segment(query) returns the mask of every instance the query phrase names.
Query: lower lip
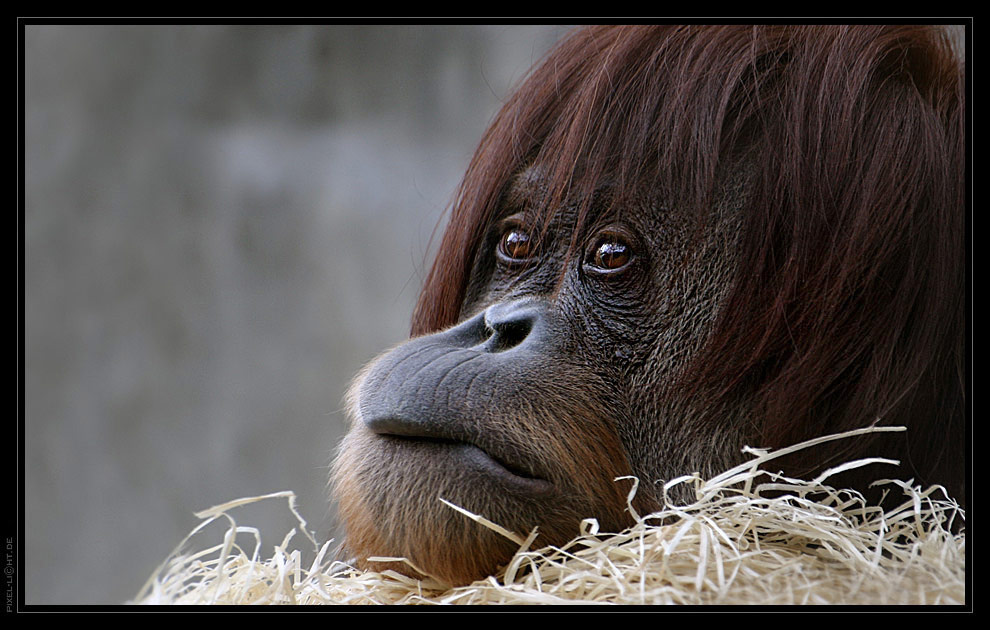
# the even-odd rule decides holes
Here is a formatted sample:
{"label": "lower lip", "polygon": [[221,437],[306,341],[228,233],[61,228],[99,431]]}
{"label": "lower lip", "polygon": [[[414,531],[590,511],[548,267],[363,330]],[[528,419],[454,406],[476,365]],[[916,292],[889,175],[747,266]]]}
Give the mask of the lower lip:
{"label": "lower lip", "polygon": [[479,447],[468,443],[404,436],[386,435],[381,437],[414,446],[429,446],[435,448],[441,448],[467,468],[477,471],[497,480],[505,486],[530,494],[548,494],[552,488],[552,484],[544,479],[525,476],[512,471]]}

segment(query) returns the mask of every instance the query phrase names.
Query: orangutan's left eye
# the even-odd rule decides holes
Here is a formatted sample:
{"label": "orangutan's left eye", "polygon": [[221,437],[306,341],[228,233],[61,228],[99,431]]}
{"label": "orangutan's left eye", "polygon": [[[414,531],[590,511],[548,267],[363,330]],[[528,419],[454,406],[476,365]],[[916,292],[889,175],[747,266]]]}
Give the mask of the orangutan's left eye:
{"label": "orangutan's left eye", "polygon": [[607,232],[597,238],[588,252],[586,259],[586,267],[593,271],[604,273],[615,273],[627,267],[634,257],[633,249],[626,238],[620,234]]}

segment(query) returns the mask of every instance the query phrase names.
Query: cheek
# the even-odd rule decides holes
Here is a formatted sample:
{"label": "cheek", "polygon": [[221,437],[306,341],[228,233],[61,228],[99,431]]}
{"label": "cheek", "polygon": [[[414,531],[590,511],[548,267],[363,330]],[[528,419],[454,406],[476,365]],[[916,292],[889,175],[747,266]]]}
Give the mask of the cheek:
{"label": "cheek", "polygon": [[[705,255],[701,253],[669,262],[653,280],[657,289],[644,309],[650,315],[632,326],[640,332],[638,342],[624,345],[628,357],[624,409],[634,410],[621,425],[620,435],[635,474],[643,479],[668,480],[689,471],[698,471],[705,475],[714,474],[740,461],[751,419],[743,415],[748,406],[745,401],[713,413],[709,406],[716,392],[695,389],[691,376],[716,325],[725,298],[731,286],[733,270],[730,256]],[[689,500],[687,494],[675,496],[674,500]],[[687,493],[689,489],[684,485],[675,491]]]}
{"label": "cheek", "polygon": [[653,353],[651,359],[658,367],[658,371],[674,379],[682,375],[709,339],[722,312],[722,306],[732,285],[735,270],[733,257],[718,249],[712,248],[698,252],[684,260],[657,279],[657,284],[661,287],[656,293],[651,309],[654,313],[654,322],[651,332]]}
{"label": "cheek", "polygon": [[633,273],[606,280],[580,277],[570,282],[560,294],[560,307],[574,328],[574,347],[572,352],[601,383],[600,394],[609,400],[608,406],[612,411],[621,413],[628,408],[628,400],[632,383],[630,379],[637,373],[649,369],[656,327],[656,316],[651,303],[656,290],[638,269],[633,269]]}

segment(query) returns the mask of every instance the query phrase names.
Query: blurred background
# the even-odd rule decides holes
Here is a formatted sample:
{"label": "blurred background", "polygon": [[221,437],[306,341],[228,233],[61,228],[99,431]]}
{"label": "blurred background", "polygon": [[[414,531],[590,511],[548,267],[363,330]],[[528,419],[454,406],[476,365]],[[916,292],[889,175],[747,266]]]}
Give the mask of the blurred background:
{"label": "blurred background", "polygon": [[[192,513],[229,500],[291,489],[299,496],[298,509],[321,540],[337,535],[326,486],[330,456],[343,432],[342,396],[351,376],[377,353],[407,337],[411,310],[429,261],[431,238],[487,123],[514,84],[567,28],[551,26],[161,26],[26,25],[24,32],[24,380],[24,574],[19,581],[27,604],[115,604],[131,599],[177,543],[199,522]],[[261,528],[265,556],[295,522],[281,503],[237,521]]]}

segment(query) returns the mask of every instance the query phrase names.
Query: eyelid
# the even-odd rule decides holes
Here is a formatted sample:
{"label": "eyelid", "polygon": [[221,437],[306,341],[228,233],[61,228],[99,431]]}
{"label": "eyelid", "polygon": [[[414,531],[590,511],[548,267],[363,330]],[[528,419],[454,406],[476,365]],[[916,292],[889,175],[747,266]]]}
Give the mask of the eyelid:
{"label": "eyelid", "polygon": [[529,212],[525,211],[519,211],[500,219],[495,223],[495,227],[499,235],[503,234],[506,230],[515,227],[531,228],[533,224],[532,218]]}

